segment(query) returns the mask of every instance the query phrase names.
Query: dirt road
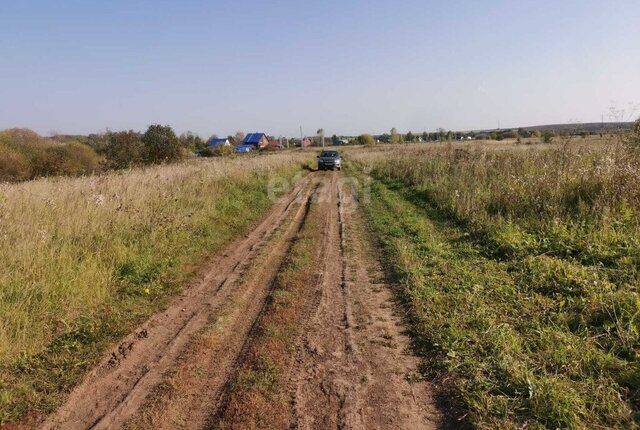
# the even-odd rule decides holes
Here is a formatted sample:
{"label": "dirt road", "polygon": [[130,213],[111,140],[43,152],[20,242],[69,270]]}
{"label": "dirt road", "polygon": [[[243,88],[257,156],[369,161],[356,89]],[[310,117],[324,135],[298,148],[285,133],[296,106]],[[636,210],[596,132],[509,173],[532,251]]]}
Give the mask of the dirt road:
{"label": "dirt road", "polygon": [[[309,174],[278,202],[260,224],[247,236],[231,244],[204,269],[200,278],[163,312],[153,317],[115,347],[68,397],[66,402],[41,426],[46,429],[179,428],[215,428],[221,425],[237,373],[254,339],[255,329],[270,304],[277,277],[298,237],[308,226],[308,214],[312,206],[320,215],[322,234],[315,257],[318,273],[306,306],[307,314],[298,321],[300,335],[296,337],[295,356],[285,366],[281,382],[286,385],[289,399],[282,406],[292,428],[308,429],[333,428],[374,429],[404,428],[408,429],[437,428],[440,419],[431,397],[429,384],[417,373],[418,362],[409,352],[409,341],[378,262],[375,250],[360,216],[355,188],[337,172]],[[224,428],[234,428],[233,420],[225,419]]]}

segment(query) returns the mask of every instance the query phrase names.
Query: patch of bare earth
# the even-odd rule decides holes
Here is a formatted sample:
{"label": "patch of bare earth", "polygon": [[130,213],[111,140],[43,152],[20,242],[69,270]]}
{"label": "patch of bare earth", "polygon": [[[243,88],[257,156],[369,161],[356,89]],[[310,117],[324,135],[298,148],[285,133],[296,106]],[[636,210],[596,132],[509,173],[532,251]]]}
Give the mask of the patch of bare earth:
{"label": "patch of bare earth", "polygon": [[296,355],[298,341],[305,326],[304,322],[316,303],[323,274],[322,263],[325,249],[323,235],[326,229],[328,205],[323,202],[324,187],[320,187],[305,223],[276,281],[276,285],[267,310],[263,316],[254,335],[250,341],[246,356],[231,384],[213,425],[222,429],[289,428],[291,423],[291,396],[287,376]]}
{"label": "patch of bare earth", "polygon": [[329,249],[326,254],[321,300],[304,338],[292,381],[295,386],[294,409],[294,426],[301,429],[336,428],[367,429],[427,429],[436,428],[440,420],[429,385],[418,373],[419,360],[410,354],[410,339],[404,333],[404,325],[395,305],[390,287],[383,282],[384,277],[361,218],[353,188],[346,182],[334,190],[332,208],[327,232]]}

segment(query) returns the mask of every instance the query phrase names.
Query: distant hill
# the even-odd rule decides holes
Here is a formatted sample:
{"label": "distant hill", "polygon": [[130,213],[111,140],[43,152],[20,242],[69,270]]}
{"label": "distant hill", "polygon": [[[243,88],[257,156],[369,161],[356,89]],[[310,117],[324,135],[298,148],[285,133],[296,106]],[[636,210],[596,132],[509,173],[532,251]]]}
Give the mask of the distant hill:
{"label": "distant hill", "polygon": [[626,131],[631,130],[633,126],[633,122],[600,122],[596,123],[585,123],[563,124],[537,125],[539,126],[520,127],[498,130],[499,129],[483,130],[477,132],[480,133],[489,133],[498,131],[517,130],[520,128],[527,131],[547,131],[559,133],[564,132],[578,133],[583,132],[589,132],[596,133],[603,132]]}

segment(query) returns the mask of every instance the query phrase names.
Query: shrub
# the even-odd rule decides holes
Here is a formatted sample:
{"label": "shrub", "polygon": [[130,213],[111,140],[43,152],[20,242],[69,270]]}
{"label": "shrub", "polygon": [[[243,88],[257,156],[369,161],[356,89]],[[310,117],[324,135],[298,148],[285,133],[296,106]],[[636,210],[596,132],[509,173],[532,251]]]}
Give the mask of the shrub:
{"label": "shrub", "polygon": [[2,133],[8,141],[15,145],[38,144],[46,144],[44,139],[35,132],[29,129],[23,128],[12,128],[1,131]]}
{"label": "shrub", "polygon": [[31,168],[28,160],[21,154],[15,150],[0,144],[0,182],[11,182],[25,180],[29,179],[31,176]]}
{"label": "shrub", "polygon": [[32,179],[43,176],[64,175],[80,175],[94,172],[99,169],[101,159],[97,153],[89,146],[73,141],[63,144],[48,141],[29,129],[14,129],[6,130],[0,133],[0,181],[19,181]]}
{"label": "shrub", "polygon": [[367,134],[361,134],[357,139],[358,144],[369,146],[371,146],[375,144],[375,140],[371,135]]}
{"label": "shrub", "polygon": [[544,143],[550,143],[552,142],[555,135],[554,133],[549,131],[545,131],[542,136],[543,142]]}
{"label": "shrub", "polygon": [[110,168],[118,169],[131,167],[144,161],[144,153],[145,149],[141,139],[141,134],[129,129],[129,131],[111,132],[107,133],[107,142],[104,148],[104,154],[107,160],[107,166]]}
{"label": "shrub", "polygon": [[196,135],[191,132],[187,132],[180,135],[179,140],[182,147],[192,152],[197,151],[201,151],[205,149],[206,143],[200,136]]}
{"label": "shrub", "polygon": [[156,124],[149,127],[142,137],[142,142],[144,145],[144,158],[147,163],[158,163],[166,161],[175,161],[182,157],[182,151],[179,140],[170,126],[164,126]]}
{"label": "shrub", "polygon": [[234,154],[233,146],[229,145],[217,145],[213,147],[208,147],[201,151],[200,150],[200,154],[204,157],[229,156]]}
{"label": "shrub", "polygon": [[61,175],[76,176],[96,172],[100,163],[100,159],[96,153],[90,147],[80,144],[74,143],[66,145],[53,145],[38,153],[32,162],[32,167],[34,176],[56,176]]}

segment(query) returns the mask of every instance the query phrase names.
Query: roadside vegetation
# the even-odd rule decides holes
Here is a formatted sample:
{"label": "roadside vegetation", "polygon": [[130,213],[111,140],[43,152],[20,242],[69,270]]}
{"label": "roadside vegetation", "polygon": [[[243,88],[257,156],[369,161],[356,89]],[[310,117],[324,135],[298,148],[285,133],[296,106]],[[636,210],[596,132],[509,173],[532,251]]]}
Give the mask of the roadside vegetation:
{"label": "roadside vegetation", "polygon": [[13,128],[0,131],[0,182],[19,182],[43,177],[64,176],[82,176],[99,172],[180,161],[197,153],[203,156],[226,156],[234,154],[231,147],[207,149],[205,140],[189,132],[177,136],[169,125],[150,125],[146,132],[142,133],[131,130],[125,131],[110,131],[100,134],[92,134],[88,136],[56,136],[45,138],[28,129]]}
{"label": "roadside vegetation", "polygon": [[439,145],[431,148],[352,153],[351,171],[368,172],[373,177],[371,201],[364,209],[372,229],[378,235],[388,271],[396,277],[411,317],[418,351],[425,359],[425,370],[448,389],[464,420],[478,428],[637,428],[640,420],[640,157],[638,135],[604,145],[583,145],[572,139],[558,139],[556,144],[497,150],[493,146]]}
{"label": "roadside vegetation", "polygon": [[163,307],[169,298],[180,290],[203,261],[230,240],[244,233],[270,206],[267,183],[273,175],[291,177],[299,171],[309,155],[285,153],[270,156],[190,162],[117,172],[83,178],[53,178],[0,186],[0,254],[3,264],[0,268],[0,423],[18,420],[29,414],[46,413],[55,408],[62,392],[69,390],[96,361],[108,345],[131,330],[135,325]]}

